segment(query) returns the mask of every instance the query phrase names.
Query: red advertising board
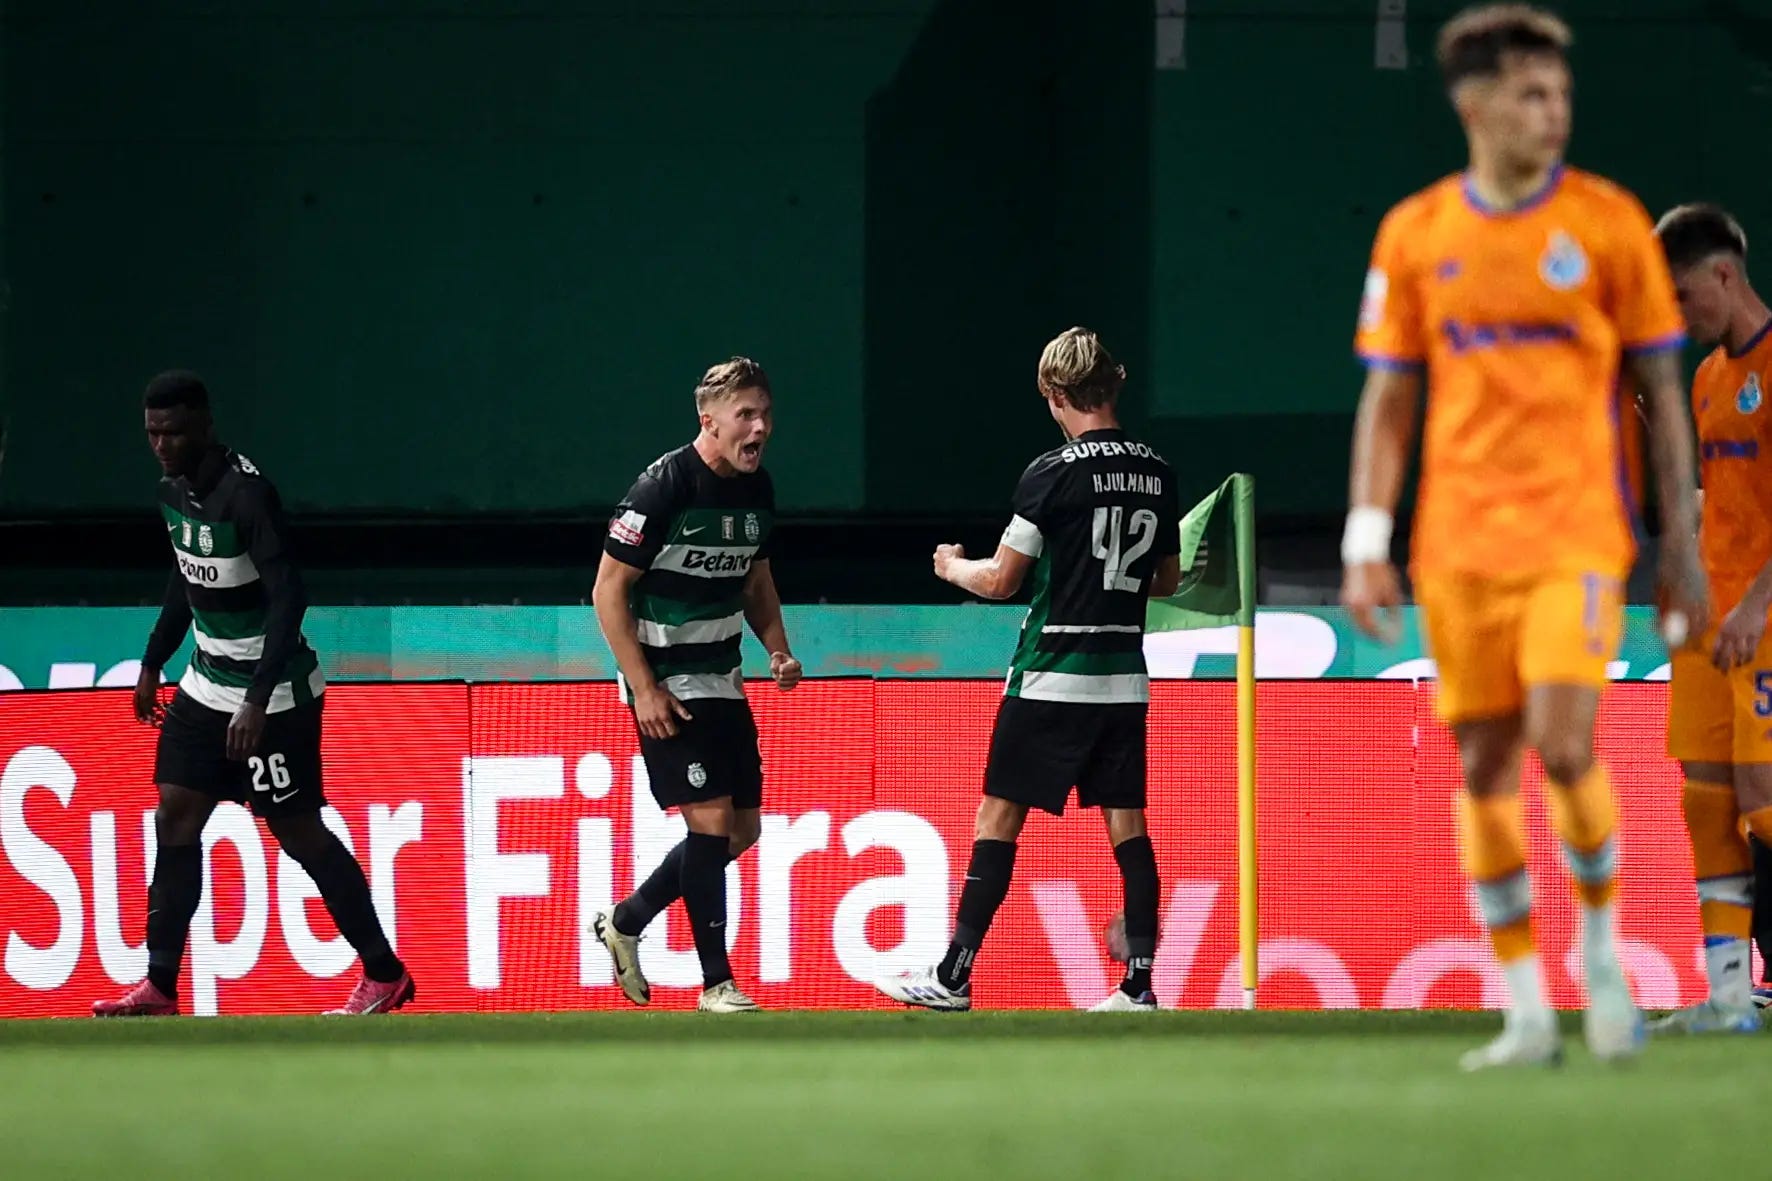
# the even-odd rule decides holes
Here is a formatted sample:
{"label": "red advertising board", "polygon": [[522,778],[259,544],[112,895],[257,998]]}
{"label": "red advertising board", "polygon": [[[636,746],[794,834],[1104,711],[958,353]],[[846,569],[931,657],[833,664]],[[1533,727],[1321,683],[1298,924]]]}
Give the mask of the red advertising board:
{"label": "red advertising board", "polygon": [[[548,1010],[623,1006],[603,951],[585,932],[589,913],[630,889],[681,835],[681,822],[653,805],[628,717],[609,684],[333,686],[326,698],[327,817],[363,861],[385,923],[419,982],[420,1010]],[[981,768],[1000,688],[996,683],[856,680],[809,682],[791,696],[754,686],[766,774],[763,840],[729,870],[729,940],[739,981],[766,1007],[882,1006],[868,979],[939,957],[970,846]],[[1258,687],[1263,1007],[1469,1007],[1498,1004],[1500,991],[1453,849],[1456,752],[1431,715],[1431,682],[1294,682]],[[127,691],[0,694],[0,1016],[75,1015],[144,974],[143,913],[152,853],[152,732],[130,722]],[[1151,734],[1152,832],[1163,880],[1163,926],[1154,977],[1165,1006],[1240,1005],[1236,928],[1234,687],[1227,683],[1176,681],[1156,685]],[[219,808],[206,834],[208,890],[193,927],[183,986],[186,1010],[202,1013],[314,1012],[339,1001],[356,968],[305,876],[242,809]],[[1035,814],[1023,835],[1013,888],[980,958],[974,1000],[983,1007],[1080,1007],[1101,999],[1117,978],[1099,933],[1119,904],[1119,882],[1099,819],[1074,812],[1061,820]],[[1602,712],[1600,744],[1622,796],[1623,927],[1639,1001],[1658,1007],[1701,996],[1693,886],[1680,816],[1677,768],[1662,755],[1665,684],[1614,685]],[[1544,824],[1541,776],[1529,770],[1540,935],[1554,1001],[1580,1004],[1573,901]],[[640,946],[657,1008],[693,1005],[700,977],[679,908],[661,917]]]}

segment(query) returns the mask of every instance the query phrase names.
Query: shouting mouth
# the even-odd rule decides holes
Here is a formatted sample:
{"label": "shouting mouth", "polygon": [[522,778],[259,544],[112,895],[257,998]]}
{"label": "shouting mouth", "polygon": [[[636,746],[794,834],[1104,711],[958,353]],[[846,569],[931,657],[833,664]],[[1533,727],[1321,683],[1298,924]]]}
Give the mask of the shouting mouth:
{"label": "shouting mouth", "polygon": [[763,446],[761,440],[740,445],[740,457],[746,464],[754,464],[759,462]]}

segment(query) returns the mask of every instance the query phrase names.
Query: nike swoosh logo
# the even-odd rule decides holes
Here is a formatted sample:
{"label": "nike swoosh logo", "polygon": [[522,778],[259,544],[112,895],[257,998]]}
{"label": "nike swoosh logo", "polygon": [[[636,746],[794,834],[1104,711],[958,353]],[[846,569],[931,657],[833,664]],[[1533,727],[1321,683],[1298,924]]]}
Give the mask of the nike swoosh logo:
{"label": "nike swoosh logo", "polygon": [[272,803],[279,804],[299,793],[299,789],[292,789],[291,791],[281,794],[272,794]]}
{"label": "nike swoosh logo", "polygon": [[705,530],[708,526],[702,526],[694,529],[684,528],[681,532],[684,537],[693,535]]}

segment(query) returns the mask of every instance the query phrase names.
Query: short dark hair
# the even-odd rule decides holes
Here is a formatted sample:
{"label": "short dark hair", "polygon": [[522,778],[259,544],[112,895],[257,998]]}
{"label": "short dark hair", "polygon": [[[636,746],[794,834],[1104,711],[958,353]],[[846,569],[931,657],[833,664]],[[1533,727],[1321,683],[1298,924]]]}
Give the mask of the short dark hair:
{"label": "short dark hair", "polygon": [[1499,76],[1504,58],[1510,53],[1552,55],[1564,59],[1573,40],[1569,27],[1557,16],[1525,4],[1501,3],[1469,8],[1459,13],[1440,30],[1435,53],[1445,86],[1450,91],[1469,78]]}
{"label": "short dark hair", "polygon": [[762,366],[748,357],[734,356],[727,361],[714,365],[707,370],[696,387],[695,396],[698,412],[706,411],[709,407],[741,389],[756,388],[772,396],[769,380]]}
{"label": "short dark hair", "polygon": [[1664,214],[1655,228],[1671,269],[1681,271],[1691,267],[1718,253],[1733,255],[1739,262],[1744,262],[1747,254],[1747,238],[1739,223],[1720,205],[1700,202],[1681,205]]}
{"label": "short dark hair", "polygon": [[196,373],[185,370],[171,370],[160,373],[150,380],[143,395],[143,406],[148,409],[167,409],[182,407],[205,411],[209,409],[209,395],[203,380]]}

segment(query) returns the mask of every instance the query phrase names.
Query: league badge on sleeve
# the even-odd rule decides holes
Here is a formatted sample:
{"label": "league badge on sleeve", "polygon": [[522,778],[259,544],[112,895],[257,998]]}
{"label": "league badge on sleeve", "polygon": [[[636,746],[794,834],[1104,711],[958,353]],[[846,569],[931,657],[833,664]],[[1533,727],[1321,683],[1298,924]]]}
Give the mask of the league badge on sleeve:
{"label": "league badge on sleeve", "polygon": [[1539,269],[1542,280],[1554,290],[1567,291],[1580,286],[1586,279],[1589,269],[1588,259],[1579,242],[1566,232],[1559,230],[1553,233],[1540,260]]}
{"label": "league badge on sleeve", "polygon": [[1736,395],[1736,405],[1739,412],[1744,415],[1756,412],[1762,406],[1763,396],[1761,379],[1758,373],[1750,373]]}
{"label": "league badge on sleeve", "polygon": [[625,545],[634,546],[640,545],[643,539],[643,531],[646,520],[646,515],[629,509],[611,521],[609,532],[612,538]]}

